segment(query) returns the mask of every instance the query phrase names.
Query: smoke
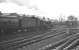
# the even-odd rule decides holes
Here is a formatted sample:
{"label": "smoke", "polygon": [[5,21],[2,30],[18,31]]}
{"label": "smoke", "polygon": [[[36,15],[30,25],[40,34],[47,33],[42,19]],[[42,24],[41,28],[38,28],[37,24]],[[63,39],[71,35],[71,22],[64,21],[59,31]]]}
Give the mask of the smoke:
{"label": "smoke", "polygon": [[[27,13],[31,14],[42,15],[46,16],[48,18],[55,18],[53,19],[59,18],[59,17],[61,14],[65,16],[73,15],[78,16],[79,16],[79,5],[78,0],[3,0],[5,1],[1,0],[3,1],[0,0],[2,2],[6,2],[15,4],[20,7],[18,8],[16,8],[14,5],[14,8],[13,8],[11,4],[12,9],[18,9],[16,10],[18,10],[18,12],[24,13],[28,14]],[[6,9],[9,11],[7,8],[3,8]],[[9,6],[8,6],[6,7],[11,7]],[[7,5],[6,3],[5,5]],[[0,9],[1,9],[1,8],[0,7]],[[11,11],[12,11],[12,10],[11,9]],[[13,10],[13,11],[14,11],[15,10]]]}
{"label": "smoke", "polygon": [[5,2],[7,1],[5,0],[0,0],[0,3]]}
{"label": "smoke", "polygon": [[25,5],[28,6],[29,2],[29,0],[7,0],[7,2],[11,2],[21,6]]}
{"label": "smoke", "polygon": [[29,9],[34,9],[35,11],[39,10],[38,6],[37,6],[35,1],[37,0],[0,0],[1,4],[3,2],[7,2],[17,4],[19,6],[25,6]]}
{"label": "smoke", "polygon": [[6,0],[4,1],[2,0],[2,3],[0,5],[0,11],[2,11],[4,13],[8,13],[12,12],[10,13],[14,12],[13,13],[25,14],[28,15],[26,14],[32,15],[45,16],[42,14],[45,14],[41,11],[39,10],[41,9],[38,9],[37,5],[36,5],[34,0]]}
{"label": "smoke", "polygon": [[11,2],[16,4],[20,6],[25,6],[30,9],[32,9],[39,10],[35,2],[35,0],[7,0],[7,2]]}
{"label": "smoke", "polygon": [[38,6],[36,2],[38,0],[8,0],[8,2],[11,2],[16,4],[20,6],[24,6],[31,10],[32,11],[36,11],[36,13],[42,13],[40,14],[44,13],[38,8]]}

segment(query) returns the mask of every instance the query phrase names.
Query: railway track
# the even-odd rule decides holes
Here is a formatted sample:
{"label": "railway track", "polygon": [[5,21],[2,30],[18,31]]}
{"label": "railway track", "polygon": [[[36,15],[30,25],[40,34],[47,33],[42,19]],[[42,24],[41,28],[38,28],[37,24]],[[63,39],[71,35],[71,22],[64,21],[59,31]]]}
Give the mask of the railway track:
{"label": "railway track", "polygon": [[[9,48],[16,48],[16,47],[20,47],[24,45],[29,45],[29,44],[35,43],[45,39],[50,38],[50,37],[56,36],[56,35],[59,35],[56,31],[56,34],[52,35],[52,34],[50,34],[50,33],[53,33],[53,31],[47,33],[43,35],[39,35],[29,39],[25,39],[23,38],[23,39],[18,39],[13,41],[6,41],[6,42],[2,42],[0,43],[0,49],[3,49],[3,50],[8,50]],[[62,32],[67,32],[64,30]],[[59,32],[59,31],[58,31]],[[48,34],[49,33],[49,34]],[[18,46],[19,45],[19,46]]]}
{"label": "railway track", "polygon": [[[58,31],[54,30],[43,34],[32,37],[28,38],[26,36],[14,39],[2,42],[0,42],[0,46],[4,44],[6,45],[7,44],[11,44],[9,43],[13,44],[11,43],[17,43],[21,41],[30,40],[38,38],[37,39],[40,37],[46,36],[46,38],[49,34],[49,36],[54,35],[58,34],[57,33],[61,31]],[[65,31],[67,29],[62,30]],[[54,33],[54,34],[50,34],[53,33]],[[56,33],[56,34],[55,34],[55,33]]]}
{"label": "railway track", "polygon": [[79,45],[78,41],[79,43],[79,33],[77,33],[75,34],[70,36],[65,39],[62,40],[54,44],[53,44],[49,47],[48,47],[40,50],[70,50],[74,48],[75,46]]}
{"label": "railway track", "polygon": [[[51,33],[55,33],[66,30],[68,29],[63,29],[61,30],[60,28],[56,28],[54,29],[50,29],[46,32],[44,32],[41,34],[37,32],[34,32],[30,34],[33,36],[27,37],[26,38],[27,35],[20,37],[10,40],[8,40],[0,42],[0,44],[13,42],[19,40],[23,39],[36,38],[38,35],[38,37],[42,35],[47,34],[50,32],[50,33],[53,32]],[[39,34],[34,34],[37,33]]]}
{"label": "railway track", "polygon": [[79,38],[75,40],[70,44],[66,47],[65,46],[64,50],[69,50],[74,49],[77,45],[78,47],[79,43],[77,42],[79,42]]}
{"label": "railway track", "polygon": [[63,39],[53,44],[49,44],[52,46],[46,47],[45,47],[42,49],[40,50],[50,50],[54,49],[59,50],[63,50],[63,48],[64,48],[70,44],[75,40],[79,38],[79,33],[76,34],[72,35],[71,35],[66,38]]}
{"label": "railway track", "polygon": [[[13,42],[18,40],[25,39],[30,39],[28,37],[24,36],[22,37],[20,37],[15,39],[4,41],[0,42],[0,44]],[[50,33],[48,32],[46,33],[44,33],[40,35],[35,36],[31,36],[31,38],[35,38],[45,34]],[[55,29],[50,29],[52,30],[49,32],[56,33],[59,32]],[[57,31],[58,32],[56,32],[56,31]]]}
{"label": "railway track", "polygon": [[66,41],[65,43],[57,47],[57,50],[63,50],[76,40],[79,38],[79,34],[75,36]]}
{"label": "railway track", "polygon": [[[49,29],[48,31],[42,33],[41,31],[42,34],[41,34],[38,32],[34,32],[30,34],[31,33],[29,33],[31,36],[28,35],[30,37],[26,37],[27,35],[19,37],[11,40],[7,40],[0,42],[0,44],[6,43],[10,42],[9,43],[14,41],[19,40],[26,38],[29,39],[27,38],[32,38],[38,36],[42,36],[40,35],[46,34],[50,32],[56,33],[57,32],[62,30],[53,29]],[[39,34],[34,34],[37,33]]]}
{"label": "railway track", "polygon": [[[65,30],[61,31],[63,30],[56,32],[56,34],[49,34],[53,32],[50,32],[43,35],[39,35],[35,37],[28,39],[22,38],[24,39],[18,39],[14,41],[9,41],[1,43],[0,42],[1,46],[0,44],[0,50],[9,50],[17,48],[24,46],[25,46],[39,42],[52,37],[58,36],[63,34],[67,34],[65,33],[69,34],[66,36],[74,35],[72,33],[70,34],[67,33],[66,28]],[[56,43],[56,45],[55,44],[53,45],[55,49],[55,46],[58,46],[59,45],[64,43],[62,42],[58,43]],[[65,42],[69,39],[65,39],[67,40],[62,40]]]}

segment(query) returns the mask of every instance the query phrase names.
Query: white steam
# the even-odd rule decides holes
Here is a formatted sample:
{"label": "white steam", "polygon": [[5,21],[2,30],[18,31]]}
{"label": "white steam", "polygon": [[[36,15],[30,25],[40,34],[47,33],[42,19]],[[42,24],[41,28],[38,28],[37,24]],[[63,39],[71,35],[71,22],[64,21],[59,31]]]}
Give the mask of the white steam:
{"label": "white steam", "polygon": [[[43,16],[43,15],[46,16],[47,18],[54,18],[54,19],[58,19],[62,15],[62,16],[65,16],[65,18],[70,15],[73,15],[79,18],[78,16],[79,16],[79,0],[6,0],[7,1],[7,3],[6,2],[4,6],[1,7],[1,6],[0,6],[0,10],[1,10],[5,12],[6,11],[6,12],[17,12],[17,13],[24,13],[24,14],[35,14],[35,15],[40,15]],[[12,5],[10,3],[12,3]],[[14,6],[12,6],[14,4]],[[9,4],[6,4],[9,3]],[[3,7],[3,10],[2,7]],[[4,7],[6,7],[4,8]],[[13,7],[11,8],[11,7]],[[6,9],[4,10],[4,9]],[[17,10],[15,11],[15,10]],[[0,5],[1,5],[1,4]],[[10,4],[10,5],[9,4]],[[9,5],[9,6],[8,5]],[[7,7],[7,8],[6,8]],[[17,8],[16,7],[17,7]],[[8,10],[8,11],[7,11]]]}

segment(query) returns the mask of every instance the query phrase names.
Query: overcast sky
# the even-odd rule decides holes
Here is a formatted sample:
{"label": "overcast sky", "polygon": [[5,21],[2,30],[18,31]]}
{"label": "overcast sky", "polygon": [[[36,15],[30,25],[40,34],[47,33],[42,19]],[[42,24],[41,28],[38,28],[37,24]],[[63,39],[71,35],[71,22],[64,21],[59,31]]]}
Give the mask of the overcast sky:
{"label": "overcast sky", "polygon": [[[50,18],[54,18],[54,19],[59,17],[60,16],[65,16],[66,17],[70,15],[73,15],[77,17],[79,16],[79,1],[77,0],[4,0],[5,1],[9,3],[10,4],[5,3],[7,4],[0,4],[0,5],[0,7],[2,7],[4,8],[0,8],[1,11],[2,10],[3,11],[2,9],[7,9],[7,10],[5,10],[5,12],[10,12],[11,10],[11,12],[15,12],[13,11],[16,10],[18,11],[16,12],[23,13],[29,14],[27,13],[35,14],[40,15],[38,14],[45,15],[45,16]],[[8,6],[7,6],[4,5],[10,5]],[[10,11],[8,11],[7,11],[8,9]],[[26,9],[27,11],[28,12],[25,11]],[[3,5],[5,6],[1,6],[2,5]],[[15,9],[14,10],[13,10],[11,9]],[[11,3],[12,3],[12,4],[11,5]],[[15,7],[15,5],[16,5],[16,6]],[[7,7],[9,8],[6,8]],[[17,8],[16,9],[16,7],[17,7]],[[18,9],[19,9],[20,10],[18,10]],[[29,11],[30,11],[30,12],[29,13]],[[2,0],[2,1],[3,1],[3,0]]]}

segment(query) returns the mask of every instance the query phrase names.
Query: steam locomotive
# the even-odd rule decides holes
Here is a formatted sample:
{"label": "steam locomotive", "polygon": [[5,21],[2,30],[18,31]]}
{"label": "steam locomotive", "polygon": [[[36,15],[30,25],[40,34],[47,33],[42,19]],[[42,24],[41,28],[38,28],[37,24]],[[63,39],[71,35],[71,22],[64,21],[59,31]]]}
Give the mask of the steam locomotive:
{"label": "steam locomotive", "polygon": [[40,20],[40,19],[33,16],[31,17],[26,17],[20,16],[18,17],[0,17],[0,32],[8,33],[13,32],[27,31],[29,32],[30,31],[34,31],[39,28],[43,28],[43,26],[45,30],[48,24],[47,25],[47,21]]}

